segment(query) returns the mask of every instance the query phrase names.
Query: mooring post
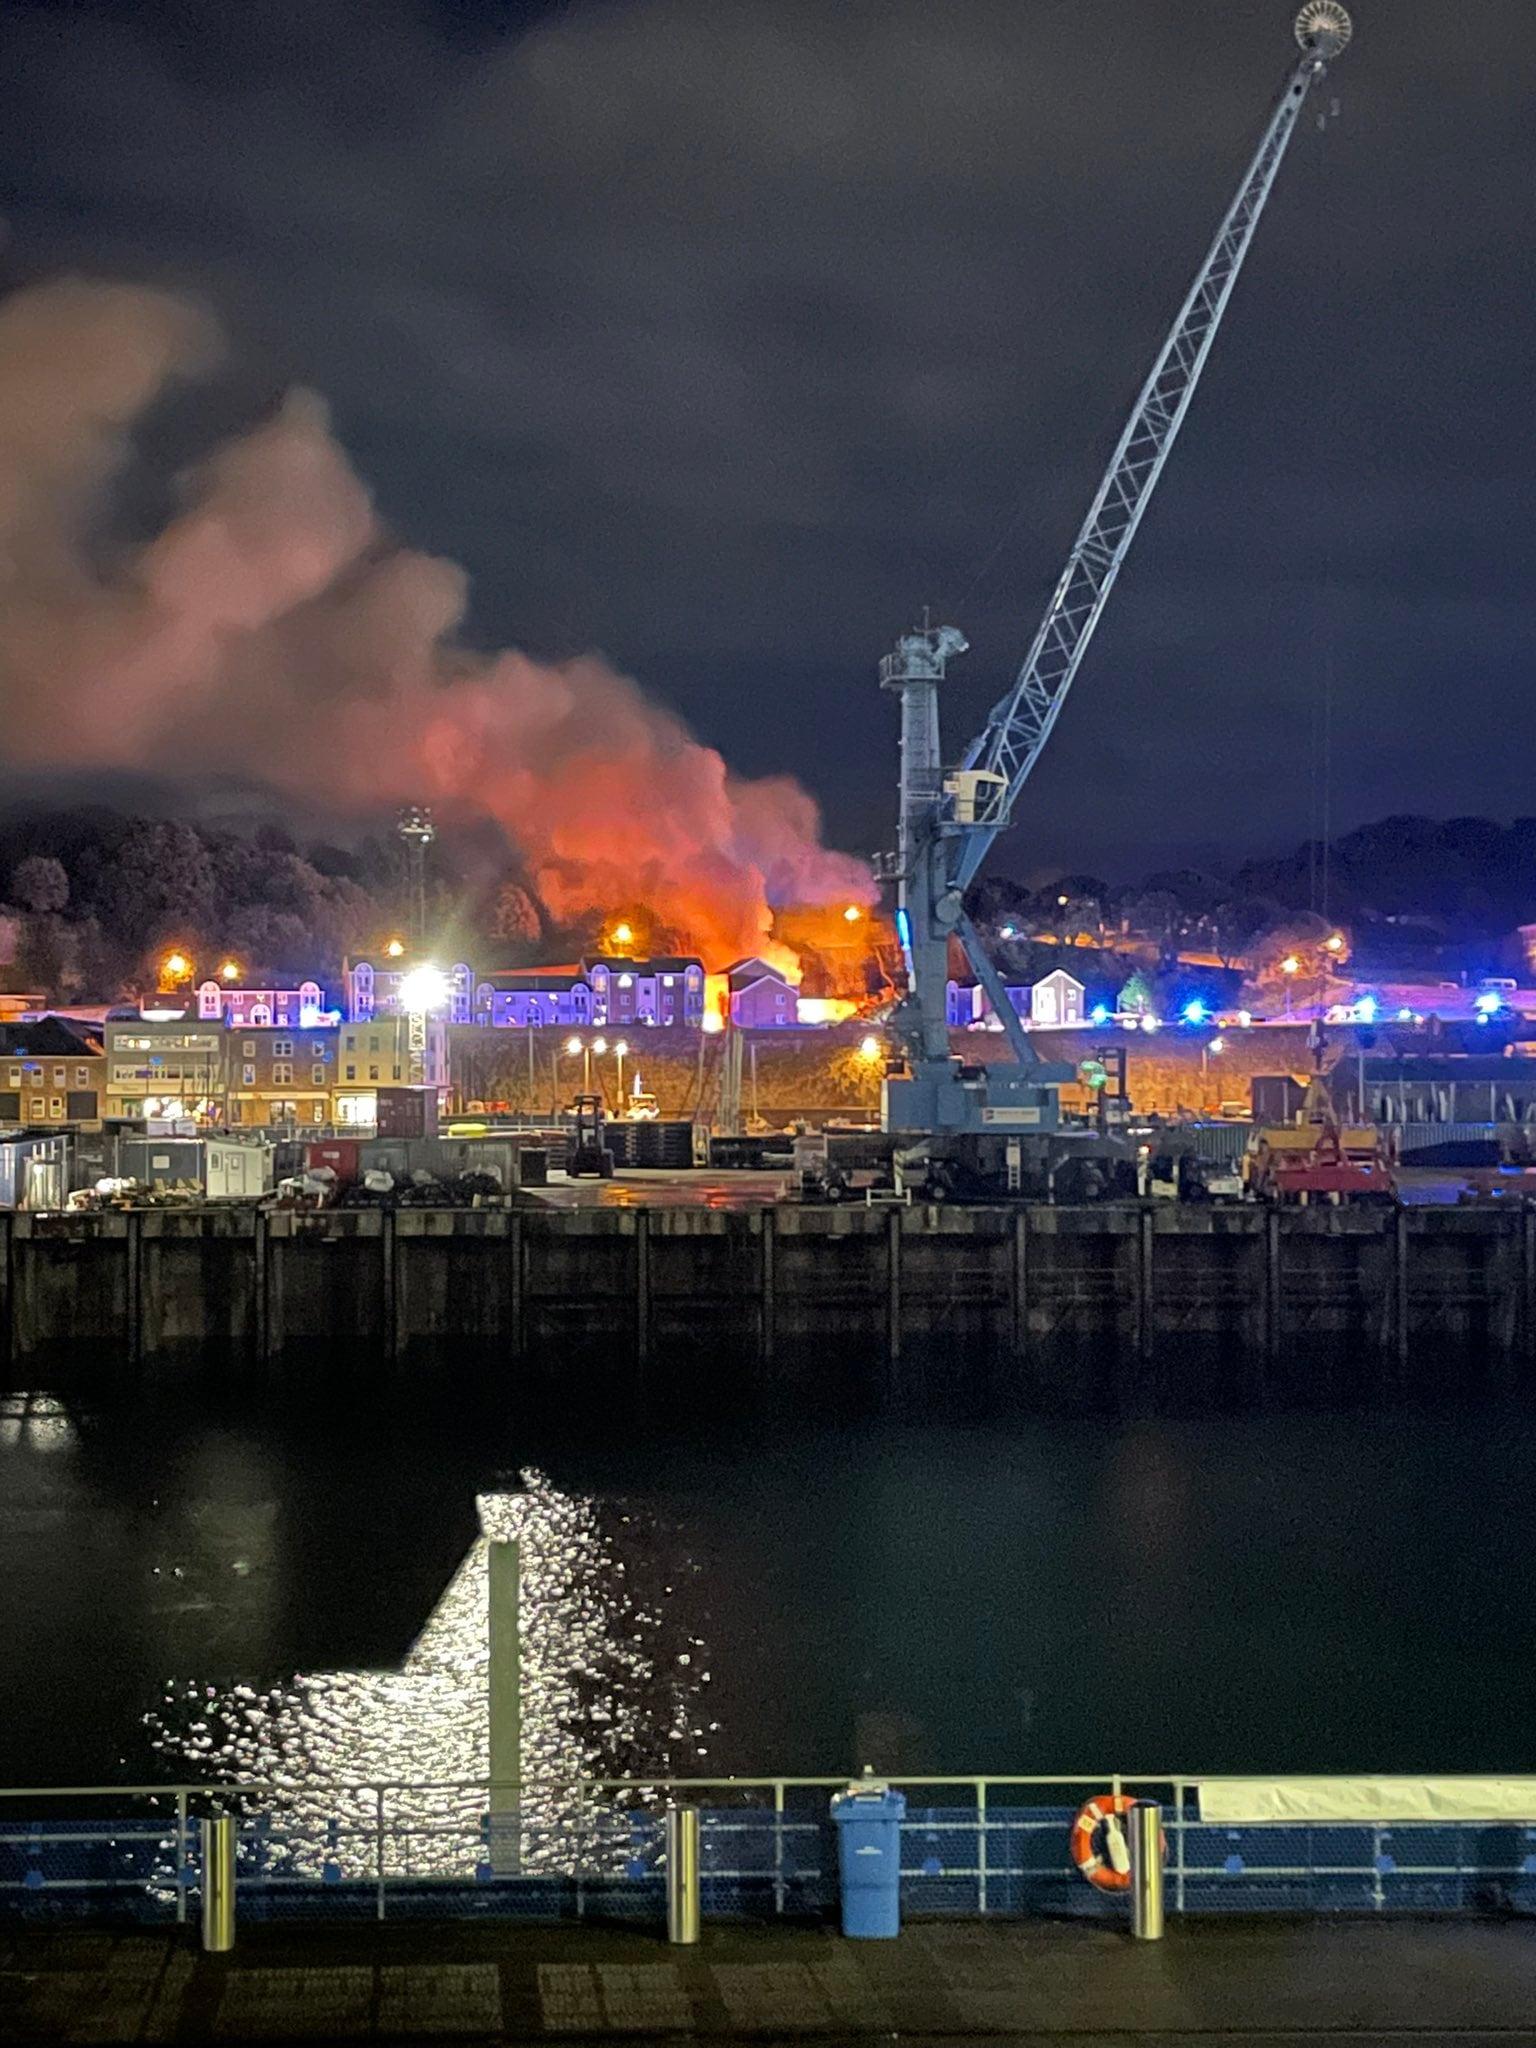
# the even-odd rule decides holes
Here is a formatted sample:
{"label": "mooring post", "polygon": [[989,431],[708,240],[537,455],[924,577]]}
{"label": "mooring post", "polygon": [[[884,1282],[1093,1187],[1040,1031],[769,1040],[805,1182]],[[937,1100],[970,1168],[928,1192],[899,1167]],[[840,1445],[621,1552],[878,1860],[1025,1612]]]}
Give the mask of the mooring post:
{"label": "mooring post", "polygon": [[404,1324],[399,1297],[399,1273],[397,1251],[397,1215],[392,1209],[384,1209],[380,1217],[380,1248],[382,1295],[383,1349],[390,1360],[397,1360],[405,1353]]}
{"label": "mooring post", "polygon": [[1278,1208],[1271,1206],[1264,1216],[1265,1296],[1265,1349],[1270,1363],[1277,1361],[1280,1355],[1283,1320],[1281,1218]]}
{"label": "mooring post", "polygon": [[1029,1347],[1029,1240],[1030,1210],[1020,1205],[1013,1218],[1012,1299],[1012,1347],[1015,1357],[1025,1357]]}
{"label": "mooring post", "polygon": [[1409,1274],[1409,1220],[1407,1210],[1399,1206],[1394,1213],[1393,1252],[1393,1347],[1395,1362],[1399,1368],[1405,1368],[1408,1360],[1410,1337]]}
{"label": "mooring post", "polygon": [[252,1314],[254,1343],[258,1359],[265,1364],[275,1352],[270,1296],[272,1219],[266,1211],[258,1210],[254,1222],[253,1247],[253,1285]]}
{"label": "mooring post", "polygon": [[887,1217],[888,1344],[889,1359],[893,1362],[900,1360],[902,1349],[902,1213],[900,1207],[892,1206]]}
{"label": "mooring post", "polygon": [[143,1212],[130,1210],[125,1215],[126,1302],[127,1340],[126,1349],[129,1362],[136,1365],[142,1361],[145,1349],[144,1328]]}
{"label": "mooring post", "polygon": [[509,1344],[514,1361],[520,1361],[524,1355],[526,1250],[525,1239],[525,1213],[515,1210],[509,1214],[506,1244],[506,1256],[509,1262],[508,1285]]}
{"label": "mooring post", "polygon": [[520,1860],[520,1835],[522,1723],[521,1706],[521,1591],[520,1544],[515,1540],[492,1540],[488,1548],[488,1675],[489,1831],[492,1868],[499,1873],[516,1870]]}
{"label": "mooring post", "polygon": [[764,1365],[771,1364],[774,1358],[776,1313],[775,1292],[776,1212],[766,1206],[759,1214],[760,1238],[760,1288],[759,1321],[760,1355]]}
{"label": "mooring post", "polygon": [[638,1366],[643,1370],[649,1363],[651,1350],[650,1235],[651,1217],[643,1206],[634,1213],[636,1288],[636,1357]]}

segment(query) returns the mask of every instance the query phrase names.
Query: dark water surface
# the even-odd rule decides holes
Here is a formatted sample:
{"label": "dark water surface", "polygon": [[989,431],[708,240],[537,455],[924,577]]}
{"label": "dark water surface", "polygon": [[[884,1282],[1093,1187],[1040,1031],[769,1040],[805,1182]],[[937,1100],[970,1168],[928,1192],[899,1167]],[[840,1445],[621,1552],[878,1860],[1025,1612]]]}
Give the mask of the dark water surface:
{"label": "dark water surface", "polygon": [[864,1762],[907,1772],[1529,1769],[1536,1730],[1536,1419],[1499,1405],[1144,1420],[657,1415],[647,1431],[579,1407],[519,1422],[487,1390],[452,1394],[443,1381],[229,1389],[212,1377],[134,1391],[36,1386],[0,1398],[0,1786],[320,1769],[355,1776],[483,1773],[484,1527],[523,1535],[529,1753],[553,1770],[836,1773]]}

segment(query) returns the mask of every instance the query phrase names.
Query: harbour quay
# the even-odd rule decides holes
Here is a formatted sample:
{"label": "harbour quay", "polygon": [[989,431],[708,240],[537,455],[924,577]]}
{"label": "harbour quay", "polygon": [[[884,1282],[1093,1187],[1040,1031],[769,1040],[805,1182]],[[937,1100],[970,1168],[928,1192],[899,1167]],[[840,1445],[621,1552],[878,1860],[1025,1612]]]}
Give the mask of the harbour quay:
{"label": "harbour quay", "polygon": [[1338,1361],[1372,1385],[1452,1358],[1516,1383],[1536,1353],[1536,1210],[1513,1207],[1372,1210],[1097,1204],[1089,1207],[637,1207],[271,1211],[223,1207],[0,1216],[0,1344],[5,1363],[151,1371],[181,1358],[216,1358],[230,1369],[333,1358],[396,1369],[424,1360],[516,1370],[527,1385],[560,1378],[573,1362],[615,1387],[706,1363],[750,1379],[825,1370],[835,1360],[883,1379],[926,1370],[1001,1373],[1043,1406],[1074,1402],[1096,1374],[1156,1394],[1224,1387],[1259,1395]]}

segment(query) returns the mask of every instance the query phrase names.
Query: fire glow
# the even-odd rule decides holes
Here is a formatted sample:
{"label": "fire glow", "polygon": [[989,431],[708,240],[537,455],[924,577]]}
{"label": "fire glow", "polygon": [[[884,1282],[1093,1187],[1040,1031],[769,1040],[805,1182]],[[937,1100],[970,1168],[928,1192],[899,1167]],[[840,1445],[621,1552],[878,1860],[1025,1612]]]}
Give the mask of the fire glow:
{"label": "fire glow", "polygon": [[639,896],[658,924],[714,965],[753,953],[794,974],[796,954],[769,934],[780,907],[823,911],[851,937],[846,911],[876,900],[868,868],[821,845],[816,802],[791,778],[738,779],[667,710],[594,655],[549,666],[515,652],[482,655],[459,644],[467,581],[458,566],[402,547],[383,526],[313,395],[294,393],[270,420],[216,450],[188,480],[181,512],[104,574],[95,545],[106,483],[129,464],[133,429],[175,380],[207,370],[219,343],[202,313],[161,291],[67,280],[19,292],[0,307],[0,460],[11,483],[0,505],[0,551],[9,573],[0,641],[12,762],[28,767],[127,768],[188,777],[247,773],[253,762],[282,791],[363,817],[410,800],[497,820],[549,913],[562,923]]}

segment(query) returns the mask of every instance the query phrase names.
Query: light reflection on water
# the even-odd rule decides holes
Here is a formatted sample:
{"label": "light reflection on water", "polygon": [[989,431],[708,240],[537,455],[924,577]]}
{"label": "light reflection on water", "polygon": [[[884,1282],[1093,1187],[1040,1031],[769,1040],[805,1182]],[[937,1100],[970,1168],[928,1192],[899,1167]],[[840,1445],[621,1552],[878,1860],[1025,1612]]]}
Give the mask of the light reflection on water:
{"label": "light reflection on water", "polygon": [[387,1784],[385,1869],[425,1874],[468,1873],[479,1850],[488,1768],[488,1553],[491,1540],[518,1539],[521,1557],[523,1842],[524,1867],[570,1867],[569,1829],[584,1810],[576,1786],[599,1778],[699,1775],[710,1770],[709,1658],[673,1600],[678,1575],[702,1569],[688,1558],[668,1557],[672,1533],[655,1517],[557,1490],[535,1471],[526,1471],[521,1492],[483,1494],[477,1500],[480,1532],[398,1670],[316,1672],[263,1692],[248,1686],[168,1685],[164,1708],[145,1717],[155,1746],[182,1776],[277,1790],[251,1798],[250,1807],[274,1815],[274,1831],[293,1845],[296,1873],[331,1865],[341,1877],[374,1870],[379,1803],[371,1787]]}
{"label": "light reflection on water", "polygon": [[50,1394],[31,1392],[0,1395],[0,1447],[22,1446],[35,1451],[54,1452],[72,1448],[77,1440],[77,1431],[63,1402]]}

